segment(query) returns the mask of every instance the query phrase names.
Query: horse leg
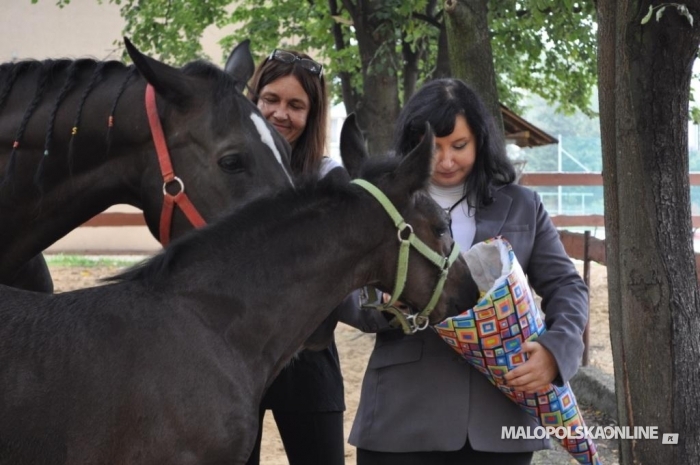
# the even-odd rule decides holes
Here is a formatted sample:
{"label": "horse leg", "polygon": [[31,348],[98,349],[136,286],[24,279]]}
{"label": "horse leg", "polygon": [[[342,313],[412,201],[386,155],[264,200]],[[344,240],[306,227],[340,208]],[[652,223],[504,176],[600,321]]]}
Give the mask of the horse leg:
{"label": "horse leg", "polygon": [[42,254],[38,254],[31,259],[22,266],[15,275],[14,278],[8,285],[15,288],[32,291],[48,293],[53,293],[54,288],[52,279],[46,262]]}

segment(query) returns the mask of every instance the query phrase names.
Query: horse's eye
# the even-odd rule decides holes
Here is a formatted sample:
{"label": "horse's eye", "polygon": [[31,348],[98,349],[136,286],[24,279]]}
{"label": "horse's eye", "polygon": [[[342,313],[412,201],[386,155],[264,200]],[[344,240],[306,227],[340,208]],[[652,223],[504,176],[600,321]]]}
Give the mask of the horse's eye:
{"label": "horse's eye", "polygon": [[441,237],[445,235],[448,231],[448,227],[446,226],[436,226],[435,229],[435,233],[437,237]]}
{"label": "horse's eye", "polygon": [[218,164],[225,172],[230,173],[236,173],[244,171],[245,168],[243,158],[240,154],[233,154],[229,155],[225,155],[218,160]]}

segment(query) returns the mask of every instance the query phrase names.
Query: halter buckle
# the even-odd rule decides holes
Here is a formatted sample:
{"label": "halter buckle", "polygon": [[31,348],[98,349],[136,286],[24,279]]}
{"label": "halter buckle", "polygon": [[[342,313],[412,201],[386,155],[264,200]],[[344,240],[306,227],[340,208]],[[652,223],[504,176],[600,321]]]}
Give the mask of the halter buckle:
{"label": "halter buckle", "polygon": [[[403,228],[399,226],[397,230],[397,235],[399,242],[405,242],[410,240],[410,238],[413,234],[413,229],[411,225],[407,223],[404,223]],[[409,233],[406,239],[403,238],[402,235],[408,229]]]}
{"label": "halter buckle", "polygon": [[[179,177],[175,176],[174,176],[172,180],[163,182],[163,194],[164,196],[168,196],[170,195],[174,197],[175,196],[181,193],[185,193],[185,188],[184,183]],[[168,193],[167,188],[167,186],[175,182],[179,184],[179,190],[176,194],[172,195]]]}
{"label": "halter buckle", "polygon": [[409,314],[405,316],[407,322],[412,334],[427,329],[429,325],[429,318],[420,314]]}

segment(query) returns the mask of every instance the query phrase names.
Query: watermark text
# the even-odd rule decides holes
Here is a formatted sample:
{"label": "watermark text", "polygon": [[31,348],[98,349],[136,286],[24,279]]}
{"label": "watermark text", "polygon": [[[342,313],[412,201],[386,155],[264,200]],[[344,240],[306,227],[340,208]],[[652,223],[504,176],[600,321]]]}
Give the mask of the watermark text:
{"label": "watermark text", "polygon": [[501,439],[536,439],[555,438],[560,440],[569,439],[601,439],[632,440],[649,439],[653,440],[662,439],[662,444],[678,444],[678,433],[665,433],[660,435],[657,426],[584,426],[576,426],[571,427],[559,426],[546,426],[526,427],[502,426]]}

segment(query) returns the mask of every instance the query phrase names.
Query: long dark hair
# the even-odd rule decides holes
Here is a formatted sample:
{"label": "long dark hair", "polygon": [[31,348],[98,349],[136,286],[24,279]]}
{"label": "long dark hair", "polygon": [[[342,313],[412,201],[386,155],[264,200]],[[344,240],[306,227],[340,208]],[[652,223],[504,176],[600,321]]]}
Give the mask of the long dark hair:
{"label": "long dark hair", "polygon": [[[328,102],[326,85],[323,77],[315,74],[300,66],[297,62],[287,63],[277,60],[268,58],[258,66],[251,80],[249,97],[257,105],[260,91],[267,85],[276,80],[292,74],[299,82],[309,98],[310,106],[306,126],[293,148],[291,156],[291,167],[295,175],[314,176],[318,173],[325,150],[328,113]],[[299,57],[311,59],[309,55],[294,50],[285,50]]]}
{"label": "long dark hair", "polygon": [[502,132],[496,128],[494,119],[477,93],[461,80],[448,78],[432,80],[420,88],[405,105],[398,118],[395,130],[393,147],[396,154],[400,156],[406,155],[421,141],[425,128],[425,123],[429,122],[437,137],[445,137],[454,131],[456,117],[463,114],[476,139],[476,160],[472,171],[466,180],[464,188],[470,205],[477,208],[490,204],[492,200],[490,184],[512,184],[516,178],[516,172],[506,153]]}

